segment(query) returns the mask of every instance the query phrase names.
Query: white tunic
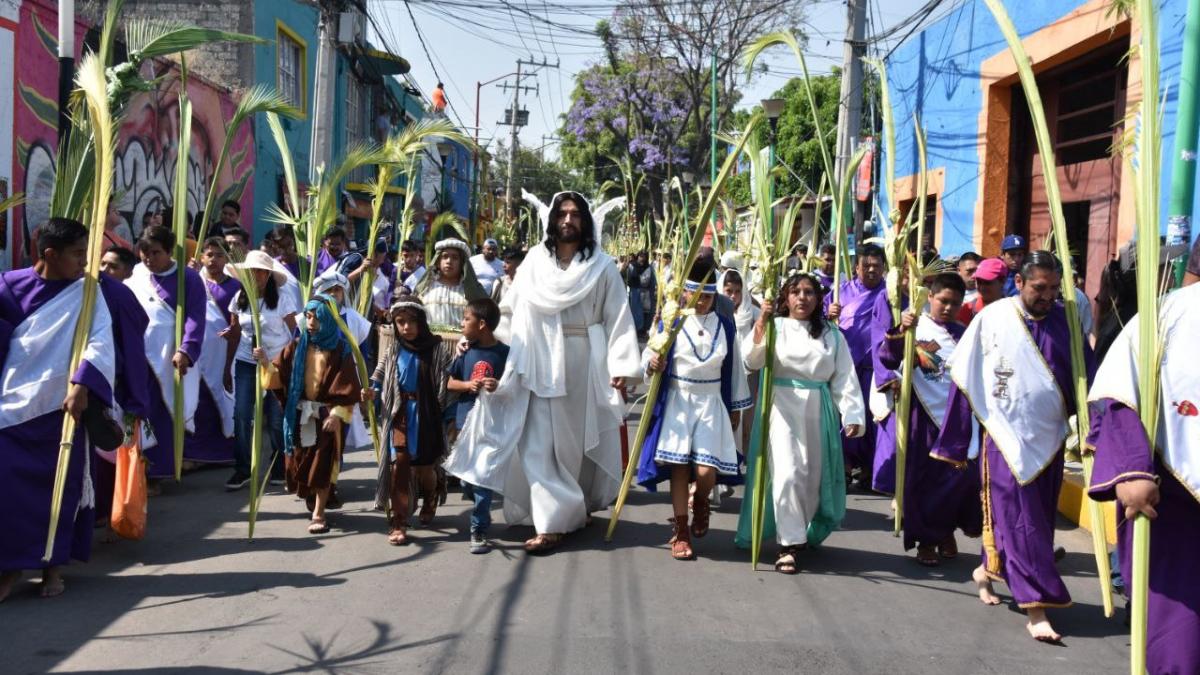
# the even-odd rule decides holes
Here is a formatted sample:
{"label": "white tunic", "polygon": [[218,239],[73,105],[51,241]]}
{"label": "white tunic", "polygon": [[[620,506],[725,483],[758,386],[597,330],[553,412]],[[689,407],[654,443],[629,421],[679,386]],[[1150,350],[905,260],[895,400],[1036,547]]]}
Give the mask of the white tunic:
{"label": "white tunic", "polygon": [[[729,414],[751,407],[752,403],[738,341],[734,337],[732,355],[727,345],[727,336],[716,314],[711,312],[705,315],[688,317],[674,343],[672,373],[664,383],[667,388],[662,424],[654,459],[659,464],[696,464],[714,467],[722,474],[736,475],[738,470],[737,445]],[[732,377],[731,408],[727,410],[721,395],[721,369],[727,357],[734,360]],[[648,366],[652,352],[648,347],[643,353],[643,365]]]}
{"label": "white tunic", "polygon": [[607,507],[616,496],[621,475],[620,436],[625,407],[608,380],[612,377],[635,377],[641,374],[636,334],[628,307],[626,290],[612,258],[598,251],[586,262],[578,257],[563,271],[544,246],[532,248],[501,308],[506,312],[497,335],[510,345],[509,360],[497,391],[480,395],[445,466],[448,473],[503,494],[505,519],[511,524],[533,524],[539,533],[568,533],[584,526],[588,513]]}
{"label": "white tunic", "polygon": [[[821,392],[815,389],[802,389],[776,384],[774,388],[769,435],[769,462],[778,540],[781,545],[796,545],[806,543],[809,522],[818,509],[822,461]],[[864,406],[851,355],[844,337],[835,329],[827,328],[818,341],[810,337],[808,321],[775,318],[776,332],[774,378],[827,382],[835,405],[841,416],[843,426],[864,424]],[[742,345],[747,367],[752,370],[760,370],[766,362],[766,340],[754,345],[752,333]]]}
{"label": "white tunic", "polygon": [[462,282],[453,286],[447,285],[435,280],[422,295],[421,299],[425,306],[429,324],[433,326],[448,326],[457,329],[461,326],[467,303]]}

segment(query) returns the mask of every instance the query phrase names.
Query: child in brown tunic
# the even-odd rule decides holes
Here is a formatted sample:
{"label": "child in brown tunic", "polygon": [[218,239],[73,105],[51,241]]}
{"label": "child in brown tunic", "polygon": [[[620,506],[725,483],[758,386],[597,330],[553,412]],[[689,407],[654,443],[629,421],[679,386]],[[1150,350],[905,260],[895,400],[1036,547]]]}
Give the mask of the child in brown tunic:
{"label": "child in brown tunic", "polygon": [[282,351],[272,364],[266,365],[266,354],[257,348],[253,354],[267,370],[268,389],[274,391],[283,404],[283,430],[289,483],[294,483],[301,498],[312,498],[312,516],[308,531],[312,535],[329,531],[325,513],[330,487],[335,480],[340,465],[346,427],[351,418],[353,406],[361,399],[362,388],[350,349],[330,310],[332,300],[325,295],[316,295],[305,305],[301,334]]}

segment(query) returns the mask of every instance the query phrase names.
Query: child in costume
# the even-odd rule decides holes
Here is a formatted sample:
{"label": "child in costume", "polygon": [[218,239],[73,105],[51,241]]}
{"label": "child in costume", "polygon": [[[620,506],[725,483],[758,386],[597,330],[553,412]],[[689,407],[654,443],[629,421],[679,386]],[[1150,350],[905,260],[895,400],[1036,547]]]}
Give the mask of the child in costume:
{"label": "child in costume", "polygon": [[[967,287],[958,273],[936,274],[928,283],[929,295],[928,309],[918,317],[910,310],[904,312],[900,326],[890,329],[876,349],[882,365],[897,371],[903,366],[904,331],[915,331],[916,347],[912,383],[913,400],[904,475],[905,483],[902,520],[905,551],[917,547],[917,561],[924,566],[937,566],[941,559],[953,559],[959,551],[953,533],[959,527],[970,537],[980,536],[982,528],[982,513],[979,495],[981,487],[976,463],[972,459],[970,468],[959,467],[930,456],[930,452],[939,434],[951,387],[948,365],[965,327],[955,321]],[[891,429],[894,436],[895,423],[895,419],[880,424]]]}
{"label": "child in costume", "polygon": [[[380,360],[372,379],[380,395],[383,435],[390,450],[381,457],[376,507],[391,502],[389,543],[398,546],[408,543],[407,530],[413,504],[412,481],[414,474],[423,502],[419,517],[421,525],[429,525],[434,518],[440,497],[436,470],[447,449],[442,413],[449,403],[447,385],[449,366],[454,357],[453,347],[430,330],[424,306],[417,297],[405,294],[390,309],[396,337],[388,351]],[[367,400],[374,398],[374,392],[363,392]]]}
{"label": "child in costume", "polygon": [[[650,429],[643,447],[638,472],[638,483],[651,489],[664,480],[670,479],[673,513],[674,534],[671,540],[671,554],[677,561],[694,559],[691,537],[702,538],[708,532],[711,492],[719,476],[736,479],[739,475],[739,459],[733,424],[740,412],[752,405],[734,322],[712,311],[717,290],[712,280],[712,264],[708,259],[699,259],[694,264],[684,287],[683,305],[690,303],[693,295],[699,293],[694,314],[685,317],[675,342],[664,357],[647,348],[643,353],[642,362],[648,376],[656,372],[664,373],[665,383],[653,405]],[[689,530],[688,500],[689,482],[697,482],[691,508],[693,521]]]}
{"label": "child in costume", "polygon": [[328,531],[325,513],[330,487],[336,480],[344,445],[346,428],[352,417],[352,409],[362,396],[362,388],[350,348],[334,319],[333,298],[317,294],[304,306],[304,319],[299,336],[285,347],[273,363],[268,364],[266,352],[261,348],[254,348],[254,356],[267,370],[269,387],[283,403],[283,425],[284,447],[291,459],[288,463],[289,481],[294,482],[300,498],[313,497],[312,519],[308,529],[310,534],[320,534]]}
{"label": "child in costume", "polygon": [[[824,319],[821,282],[813,274],[801,273],[788,277],[772,306],[763,306],[760,318],[742,346],[748,370],[761,370],[767,361],[766,323],[773,320],[776,331],[773,380],[761,386],[774,386],[766,448],[770,495],[764,515],[764,538],[774,529],[780,549],[775,568],[789,575],[797,572],[798,552],[810,544],[817,545],[839,527],[845,511],[845,477],[839,427],[844,427],[846,437],[858,437],[863,433],[864,405],[852,357],[845,338],[832,322]],[[751,539],[751,506],[757,496],[748,488],[739,520],[737,545],[748,546]],[[756,449],[754,441],[748,458],[748,484],[753,486]],[[758,427],[751,438],[758,438]]]}

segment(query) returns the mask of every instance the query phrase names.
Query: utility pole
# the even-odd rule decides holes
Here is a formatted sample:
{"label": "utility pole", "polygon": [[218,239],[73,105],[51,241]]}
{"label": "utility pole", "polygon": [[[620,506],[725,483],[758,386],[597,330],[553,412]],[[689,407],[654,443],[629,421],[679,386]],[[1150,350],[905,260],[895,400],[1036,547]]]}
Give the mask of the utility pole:
{"label": "utility pole", "polygon": [[[75,13],[74,0],[58,0],[58,52],[59,70],[58,93],[58,124],[59,152],[64,151],[70,128],[70,121],[68,113],[68,104],[70,93],[73,87],[75,35]],[[105,68],[110,64],[102,64]]]}
{"label": "utility pole", "polygon": [[332,87],[334,70],[334,49],[332,43],[333,28],[331,24],[336,18],[328,0],[319,0],[320,19],[318,29],[318,42],[312,104],[311,149],[308,175],[310,184],[316,185],[318,176],[318,169],[322,167],[328,168],[331,160],[331,126],[333,95]]}
{"label": "utility pole", "polygon": [[[836,176],[829,179],[840,182],[859,142],[863,94],[863,67],[862,58],[865,54],[865,31],[867,0],[847,0],[847,22],[841,83],[835,169]],[[862,221],[855,215],[853,222],[855,248],[862,239]],[[844,190],[849,190],[850,184],[840,186]],[[847,204],[854,204],[853,200],[848,200]]]}
{"label": "utility pole", "polygon": [[[507,123],[511,125],[509,169],[506,181],[505,202],[507,216],[511,216],[513,204],[513,178],[516,167],[517,153],[519,140],[518,136],[520,127],[525,125],[521,122],[520,115],[519,98],[522,90],[538,92],[538,87],[529,87],[522,85],[523,78],[535,74],[539,68],[559,68],[559,62],[550,65],[546,59],[540,62],[536,61],[530,56],[529,60],[517,59],[516,83],[512,85],[504,83],[500,86],[504,89],[513,88],[514,92],[511,115]],[[523,66],[531,66],[534,70],[530,72],[523,72]]]}

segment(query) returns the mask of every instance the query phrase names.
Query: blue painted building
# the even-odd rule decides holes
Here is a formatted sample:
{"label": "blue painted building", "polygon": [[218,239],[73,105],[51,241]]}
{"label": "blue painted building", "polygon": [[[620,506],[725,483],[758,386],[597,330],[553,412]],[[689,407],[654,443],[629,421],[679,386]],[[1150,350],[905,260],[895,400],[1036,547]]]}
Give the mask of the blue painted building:
{"label": "blue painted building", "polygon": [[[982,0],[968,0],[897,48],[886,64],[896,122],[896,152],[896,186],[881,186],[882,213],[894,199],[904,211],[914,202],[918,160],[911,118],[917,114],[926,132],[929,174],[927,231],[933,244],[946,256],[974,250],[986,255],[998,255],[1001,238],[1012,232],[1028,236],[1033,247],[1040,247],[1050,227],[1041,168],[1015,66],[995,21]],[[1132,236],[1134,225],[1132,172],[1111,150],[1127,127],[1126,119],[1140,98],[1140,62],[1124,58],[1141,31],[1136,21],[1109,13],[1109,0],[1047,0],[1032,2],[1009,0],[1007,5],[1036,71],[1051,133],[1072,248],[1086,277],[1088,294],[1095,298],[1101,269]],[[1159,1],[1160,87],[1166,94],[1164,115],[1162,216],[1164,234],[1172,166],[1176,107],[1186,2],[1182,0]]]}

